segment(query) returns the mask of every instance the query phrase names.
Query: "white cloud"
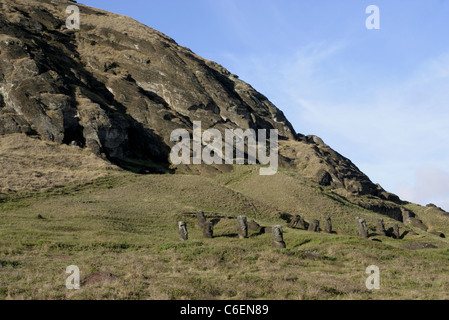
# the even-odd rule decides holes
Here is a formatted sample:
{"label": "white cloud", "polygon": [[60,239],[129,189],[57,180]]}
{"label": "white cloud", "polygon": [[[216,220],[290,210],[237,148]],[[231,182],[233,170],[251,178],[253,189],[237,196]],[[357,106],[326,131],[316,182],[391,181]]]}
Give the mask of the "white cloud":
{"label": "white cloud", "polygon": [[444,210],[449,210],[449,171],[446,171],[439,168],[429,167],[421,167],[416,171],[414,185],[403,184],[398,187],[399,192],[412,201],[422,204],[434,203],[442,206]]}

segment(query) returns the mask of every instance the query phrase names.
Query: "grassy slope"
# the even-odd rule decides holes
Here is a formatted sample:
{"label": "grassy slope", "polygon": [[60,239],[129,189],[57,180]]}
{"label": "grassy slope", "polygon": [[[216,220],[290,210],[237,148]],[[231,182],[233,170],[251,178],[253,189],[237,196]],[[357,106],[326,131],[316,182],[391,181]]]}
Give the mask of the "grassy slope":
{"label": "grassy slope", "polygon": [[25,193],[32,192],[38,192],[70,185],[78,185],[84,183],[103,177],[111,176],[119,171],[117,167],[113,166],[102,160],[85,150],[75,147],[43,141],[36,138],[30,138],[23,134],[13,134],[9,135],[0,136],[0,195],[15,192]]}
{"label": "grassy slope", "polygon": [[[96,299],[100,298],[145,299],[356,299],[449,298],[449,279],[448,275],[449,243],[431,235],[409,236],[400,241],[381,237],[382,243],[356,239],[353,217],[375,215],[363,210],[332,199],[319,189],[308,186],[292,173],[284,172],[269,180],[248,167],[237,167],[234,172],[214,178],[207,178],[191,175],[159,175],[139,176],[123,172],[117,177],[102,180],[75,191],[42,194],[0,204],[0,298],[5,299]],[[179,213],[198,209],[236,216],[242,214],[255,218],[263,225],[286,224],[275,215],[280,211],[302,214],[307,220],[332,215],[338,235],[316,234],[298,230],[285,229],[286,250],[271,250],[271,234],[251,235],[249,239],[240,240],[235,237],[235,220],[223,220],[215,227],[215,239],[204,239],[194,220],[187,217],[190,241],[179,243],[176,224],[181,218]],[[70,291],[65,288],[65,268],[70,265],[79,265],[82,279],[95,272],[109,272],[115,277],[101,276],[82,285],[82,290]],[[365,289],[365,268],[373,264],[381,268],[381,291],[371,292]],[[438,244],[438,249],[415,251],[400,249],[404,244],[413,241],[424,241]],[[324,259],[310,259],[299,251],[318,251]],[[36,219],[39,214],[46,219]]]}
{"label": "grassy slope", "polygon": [[413,203],[409,203],[404,206],[416,213],[419,217],[426,225],[430,227],[429,230],[431,232],[433,231],[442,232],[446,235],[449,235],[449,216],[441,211],[435,208],[429,207],[424,207]]}

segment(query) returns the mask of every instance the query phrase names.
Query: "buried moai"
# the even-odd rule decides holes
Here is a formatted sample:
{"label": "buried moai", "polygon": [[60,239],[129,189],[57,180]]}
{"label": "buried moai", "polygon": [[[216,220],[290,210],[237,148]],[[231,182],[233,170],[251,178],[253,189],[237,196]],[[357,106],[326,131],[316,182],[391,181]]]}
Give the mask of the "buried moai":
{"label": "buried moai", "polygon": [[298,224],[300,223],[301,217],[298,215],[294,215],[296,216],[293,216],[288,224],[288,227],[291,228],[297,228]]}
{"label": "buried moai", "polygon": [[316,220],[311,221],[311,223],[309,225],[308,231],[315,232],[320,232],[319,224],[320,224],[318,220],[314,219]]}
{"label": "buried moai", "polygon": [[381,217],[380,219],[378,219],[376,227],[376,233],[379,235],[386,236],[387,234],[384,223],[384,221]]}
{"label": "buried moai", "polygon": [[329,216],[326,220],[325,226],[324,229],[325,227],[325,232],[331,234],[333,233],[332,226],[332,221],[330,217]]}
{"label": "buried moai", "polygon": [[245,216],[238,216],[237,219],[237,227],[238,237],[241,239],[247,238],[248,236],[248,228],[247,217]]}
{"label": "buried moai", "polygon": [[181,222],[178,223],[178,226],[180,238],[181,241],[186,241],[188,240],[188,236],[187,225],[186,223],[181,221]]}
{"label": "buried moai", "polygon": [[213,226],[214,226],[213,222],[205,222],[203,229],[203,234],[204,238],[209,238],[209,239],[213,238]]}
{"label": "buried moai", "polygon": [[362,218],[357,217],[356,220],[357,220],[358,228],[358,236],[361,238],[367,239],[369,237],[368,234],[368,229],[366,224],[366,220]]}
{"label": "buried moai", "polygon": [[393,230],[392,237],[395,239],[400,239],[400,235],[399,226],[398,224],[394,224],[393,226]]}
{"label": "buried moai", "polygon": [[293,216],[287,226],[290,228],[296,229],[307,230],[307,225],[304,219],[299,215],[294,215],[296,216]]}
{"label": "buried moai", "polygon": [[204,228],[206,223],[206,220],[205,215],[203,211],[197,211],[196,216],[197,220],[197,224],[199,228]]}
{"label": "buried moai", "polygon": [[258,223],[253,220],[251,220],[248,224],[248,228],[253,231],[255,231],[259,233],[261,233],[263,229],[263,227],[261,227]]}
{"label": "buried moai", "polygon": [[302,217],[299,217],[299,220],[296,226],[296,228],[303,230],[307,230],[307,225],[305,221]]}
{"label": "buried moai", "polygon": [[283,238],[283,234],[282,227],[279,225],[277,225],[272,227],[272,231],[273,237],[272,247],[278,249],[282,249],[286,248],[286,245]]}

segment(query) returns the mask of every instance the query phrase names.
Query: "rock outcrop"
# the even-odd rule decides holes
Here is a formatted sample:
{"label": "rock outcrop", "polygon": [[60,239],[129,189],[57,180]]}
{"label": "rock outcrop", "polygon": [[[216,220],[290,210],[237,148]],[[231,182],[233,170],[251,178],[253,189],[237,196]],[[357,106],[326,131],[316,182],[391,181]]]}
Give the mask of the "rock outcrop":
{"label": "rock outcrop", "polygon": [[291,125],[280,111],[266,98],[218,64],[201,58],[163,34],[126,17],[80,5],[81,21],[81,30],[68,30],[65,25],[66,7],[72,3],[68,1],[23,1],[1,0],[0,5],[0,134],[17,133],[35,134],[43,139],[67,144],[74,143],[111,159],[141,158],[167,162],[170,148],[170,134],[174,129],[183,128],[191,130],[193,121],[200,120],[204,127],[222,130],[229,128],[278,129],[281,137],[287,139],[294,139],[296,135]]}

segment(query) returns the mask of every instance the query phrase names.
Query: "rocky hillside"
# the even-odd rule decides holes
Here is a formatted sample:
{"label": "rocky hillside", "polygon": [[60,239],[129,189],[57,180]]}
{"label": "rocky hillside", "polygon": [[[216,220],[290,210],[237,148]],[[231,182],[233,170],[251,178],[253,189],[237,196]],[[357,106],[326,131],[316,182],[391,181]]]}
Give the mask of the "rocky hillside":
{"label": "rocky hillside", "polygon": [[67,1],[1,1],[1,97],[2,115],[1,134],[20,132],[39,135],[43,139],[68,144],[73,143],[89,149],[96,154],[105,154],[109,159],[129,157],[147,157],[167,160],[170,131],[179,128],[192,128],[192,120],[201,120],[204,127],[221,129],[238,127],[245,128],[278,128],[281,136],[288,139],[294,139],[296,135],[282,113],[263,96],[219,65],[201,58],[166,36],[129,18],[93,9],[80,5],[82,22],[80,31],[67,30],[65,24]]}
{"label": "rocky hillside", "polygon": [[[407,220],[415,215],[400,206],[400,199],[376,185],[349,160],[333,150],[316,136],[307,136],[297,133],[281,111],[259,92],[217,63],[203,59],[165,35],[130,18],[78,4],[81,15],[81,30],[69,30],[64,23],[67,17],[66,8],[73,1],[57,0],[0,0],[0,135],[23,134],[58,144],[84,149],[127,170],[140,165],[142,172],[154,172],[154,162],[169,165],[169,152],[174,143],[170,141],[170,133],[175,129],[186,129],[191,132],[194,121],[202,121],[203,128],[226,129],[278,129],[280,136],[281,167],[294,169],[300,175],[323,188],[328,188],[352,202],[367,209],[386,214],[400,221]],[[181,168],[203,174],[217,173],[232,170],[227,165],[210,167],[196,166]]]}

